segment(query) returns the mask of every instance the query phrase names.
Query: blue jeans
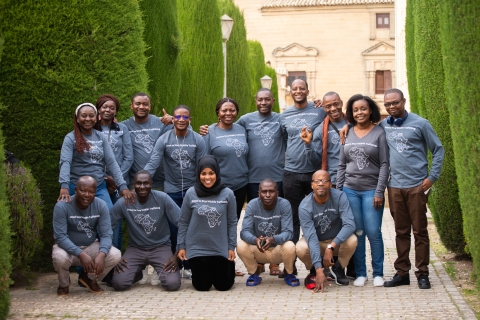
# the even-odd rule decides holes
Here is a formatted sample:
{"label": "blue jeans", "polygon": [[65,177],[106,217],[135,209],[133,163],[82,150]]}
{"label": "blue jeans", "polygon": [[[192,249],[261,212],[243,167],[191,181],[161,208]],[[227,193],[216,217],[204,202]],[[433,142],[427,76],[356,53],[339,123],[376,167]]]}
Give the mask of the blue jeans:
{"label": "blue jeans", "polygon": [[[121,251],[122,249],[122,241],[123,239],[122,226],[123,218],[113,230],[112,243],[112,245]],[[120,198],[120,194],[118,188],[114,193],[110,194],[110,198],[112,202],[112,204],[115,204]]]}
{"label": "blue jeans", "polygon": [[381,230],[384,206],[376,210],[373,205],[375,190],[369,190],[363,191],[350,189],[343,186],[343,190],[346,194],[353,212],[356,229],[355,233],[358,239],[358,244],[354,256],[355,268],[357,277],[367,277],[366,262],[366,245],[365,236],[368,236],[371,250],[372,260],[373,277],[379,276],[383,278],[384,250],[384,244]]}

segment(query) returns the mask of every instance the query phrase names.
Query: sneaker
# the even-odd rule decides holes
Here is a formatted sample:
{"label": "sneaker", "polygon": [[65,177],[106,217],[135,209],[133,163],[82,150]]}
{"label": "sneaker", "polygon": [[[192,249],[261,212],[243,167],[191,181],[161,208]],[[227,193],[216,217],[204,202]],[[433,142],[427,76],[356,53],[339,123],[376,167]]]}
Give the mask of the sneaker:
{"label": "sneaker", "polygon": [[394,287],[404,285],[410,285],[410,278],[408,274],[406,277],[403,277],[399,275],[396,273],[393,278],[389,280],[384,282],[384,287]]}
{"label": "sneaker", "polygon": [[374,287],[380,287],[384,286],[384,282],[383,277],[379,276],[375,276],[374,279],[373,283]]}
{"label": "sneaker", "polygon": [[354,269],[347,267],[347,269],[346,274],[347,278],[354,280],[357,278],[355,269]]}
{"label": "sneaker", "polygon": [[153,273],[154,274],[152,274],[150,279],[151,285],[156,286],[159,284],[160,284],[160,282],[158,274],[155,269]]}
{"label": "sneaker", "polygon": [[185,269],[185,267],[182,271],[182,278],[188,279],[191,280],[192,278],[192,274],[191,269]]}
{"label": "sneaker", "polygon": [[341,285],[349,285],[349,281],[345,274],[345,269],[343,268],[342,267],[339,261],[337,261],[333,267],[330,267],[330,272],[336,283],[336,284]]}
{"label": "sneaker", "polygon": [[323,268],[323,271],[325,276],[328,282],[329,281],[333,281],[334,279],[334,277],[332,276],[329,268]]}
{"label": "sneaker", "polygon": [[355,286],[359,287],[363,287],[368,280],[368,278],[366,277],[361,276],[357,278],[356,278],[353,284]]}
{"label": "sneaker", "polygon": [[148,272],[148,264],[145,269],[142,271],[143,277],[142,279],[138,281],[138,284],[142,284],[143,285],[147,283],[149,277]]}
{"label": "sneaker", "polygon": [[304,282],[305,287],[309,290],[314,289],[316,286],[316,281],[315,283],[316,277],[313,275],[309,274],[305,279]]}
{"label": "sneaker", "polygon": [[419,289],[430,289],[431,287],[431,286],[428,275],[420,274],[417,280],[418,280],[418,285]]}

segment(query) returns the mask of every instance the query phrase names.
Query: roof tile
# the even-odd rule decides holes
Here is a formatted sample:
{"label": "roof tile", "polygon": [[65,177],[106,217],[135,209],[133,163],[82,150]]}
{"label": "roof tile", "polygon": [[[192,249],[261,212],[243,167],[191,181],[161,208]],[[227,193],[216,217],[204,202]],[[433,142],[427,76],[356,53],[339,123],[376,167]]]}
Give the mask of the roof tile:
{"label": "roof tile", "polygon": [[271,8],[294,7],[302,7],[325,6],[351,5],[376,4],[394,4],[394,0],[266,0],[261,8]]}

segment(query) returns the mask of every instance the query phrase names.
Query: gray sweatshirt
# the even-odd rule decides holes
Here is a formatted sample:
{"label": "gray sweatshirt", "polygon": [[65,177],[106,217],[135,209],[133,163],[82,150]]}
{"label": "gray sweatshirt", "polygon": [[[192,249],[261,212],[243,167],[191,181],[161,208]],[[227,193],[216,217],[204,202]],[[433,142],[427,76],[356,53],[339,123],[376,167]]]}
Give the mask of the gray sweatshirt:
{"label": "gray sweatshirt", "polygon": [[299,109],[294,106],[292,106],[285,110],[280,116],[282,130],[288,133],[288,138],[286,146],[286,153],[285,170],[297,173],[309,173],[318,170],[318,166],[314,166],[307,158],[304,154],[305,144],[300,137],[301,130],[305,126],[313,132],[317,127],[325,118],[326,114],[323,108],[315,108],[313,103],[309,103],[305,108]]}
{"label": "gray sweatshirt", "polygon": [[384,198],[384,193],[388,179],[389,173],[389,160],[388,147],[385,132],[380,126],[375,126],[366,136],[359,138],[355,133],[354,128],[350,128],[345,144],[340,149],[340,159],[338,168],[337,183],[336,187],[341,190],[344,185],[349,189],[358,190],[375,190],[375,197]]}
{"label": "gray sweatshirt", "polygon": [[200,256],[221,256],[228,259],[228,250],[235,250],[237,237],[237,228],[236,205],[235,197],[233,193],[229,188],[225,188],[217,195],[205,197],[198,197],[193,186],[186,193],[181,210],[181,214],[178,226],[178,239],[177,250],[186,249],[186,254],[188,259]]}
{"label": "gray sweatshirt", "polygon": [[249,244],[254,245],[255,238],[264,237],[273,237],[275,242],[272,246],[280,245],[292,239],[293,235],[292,211],[290,203],[284,198],[278,197],[275,207],[271,210],[265,210],[260,198],[251,199],[246,208],[241,230],[240,235],[241,239]]}
{"label": "gray sweatshirt", "polygon": [[206,143],[207,153],[216,157],[219,163],[222,181],[227,187],[234,191],[238,190],[248,184],[248,177],[249,171],[247,163],[247,157],[249,150],[245,128],[237,124],[233,124],[233,128],[226,130],[222,129],[214,124],[209,126],[209,133],[203,137]]}
{"label": "gray sweatshirt", "polygon": [[115,183],[120,190],[128,189],[113,152],[105,136],[100,132],[96,130],[92,130],[92,135],[84,135],[90,146],[90,151],[84,150],[84,154],[79,154],[76,149],[76,143],[73,131],[66,135],[62,146],[59,165],[60,167],[59,182],[61,188],[68,188],[70,183],[76,184],[79,178],[86,175],[93,177],[96,181],[98,186],[103,182],[106,175],[105,168],[112,174]]}
{"label": "gray sweatshirt", "polygon": [[[439,178],[442,167],[444,155],[444,148],[429,122],[425,119],[413,113],[409,113],[407,118],[401,126],[391,125],[387,123],[385,118],[379,125],[385,129],[389,149],[390,165],[390,179],[388,183],[388,187],[399,188],[410,188],[420,185],[426,177],[433,183]],[[432,154],[432,163],[429,175],[428,168],[427,147]]]}
{"label": "gray sweatshirt", "polygon": [[315,201],[313,193],[311,193],[301,201],[299,208],[299,214],[300,224],[305,238],[307,242],[314,267],[318,268],[322,266],[319,241],[332,239],[336,245],[340,245],[350,237],[355,230],[354,218],[347,197],[342,191],[334,189],[330,189],[330,196],[325,204],[319,204]]}
{"label": "gray sweatshirt", "polygon": [[188,130],[186,137],[177,137],[174,130],[170,130],[157,140],[151,157],[144,169],[149,171],[152,176],[163,161],[165,176],[164,188],[166,193],[173,193],[185,190],[194,185],[195,179],[196,165],[199,158],[206,154],[205,142],[201,136],[195,132]]}
{"label": "gray sweatshirt", "polygon": [[247,140],[249,149],[247,161],[249,170],[248,183],[259,183],[266,178],[270,178],[278,182],[282,181],[285,158],[285,143],[280,123],[280,114],[272,112],[270,116],[265,117],[258,112],[253,112],[242,116],[236,123],[245,128],[247,132]]}
{"label": "gray sweatshirt", "polygon": [[57,202],[54,208],[53,215],[53,226],[55,242],[61,248],[71,255],[77,256],[83,251],[78,247],[83,246],[88,246],[94,242],[97,238],[97,233],[100,240],[100,247],[99,251],[108,254],[112,244],[112,231],[110,217],[107,205],[103,200],[97,198],[84,210],[79,209],[75,203],[75,196],[72,196],[71,201],[67,203],[63,201]]}
{"label": "gray sweatshirt", "polygon": [[[129,132],[126,126],[122,123],[118,123],[120,130],[116,131],[111,129],[107,126],[102,126],[102,132],[109,142],[118,164],[122,173],[124,179],[128,185],[129,179],[128,173],[133,163],[133,149]],[[111,174],[107,169],[107,174],[111,176]]]}
{"label": "gray sweatshirt", "polygon": [[137,200],[132,204],[125,205],[125,201],[117,201],[110,211],[110,215],[113,229],[125,218],[129,233],[129,245],[142,249],[150,249],[165,245],[171,246],[170,237],[170,230],[168,225],[167,218],[177,227],[180,214],[180,209],[170,197],[161,191],[152,190],[147,201],[142,204]]}

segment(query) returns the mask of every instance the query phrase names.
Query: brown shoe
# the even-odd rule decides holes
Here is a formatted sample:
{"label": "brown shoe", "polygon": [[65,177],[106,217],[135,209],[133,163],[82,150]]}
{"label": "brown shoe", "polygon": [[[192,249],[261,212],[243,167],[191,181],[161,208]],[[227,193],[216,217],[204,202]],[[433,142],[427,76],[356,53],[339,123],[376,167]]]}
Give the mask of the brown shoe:
{"label": "brown shoe", "polygon": [[98,284],[96,280],[91,280],[86,272],[82,272],[79,277],[79,281],[91,292],[96,294],[100,294],[104,292],[104,291]]}
{"label": "brown shoe", "polygon": [[274,264],[270,263],[269,267],[270,275],[275,276],[281,275],[279,274],[281,273],[279,268],[279,264]]}
{"label": "brown shoe", "polygon": [[63,287],[59,286],[57,289],[57,295],[61,296],[68,295],[69,293],[69,286],[65,287]]}

